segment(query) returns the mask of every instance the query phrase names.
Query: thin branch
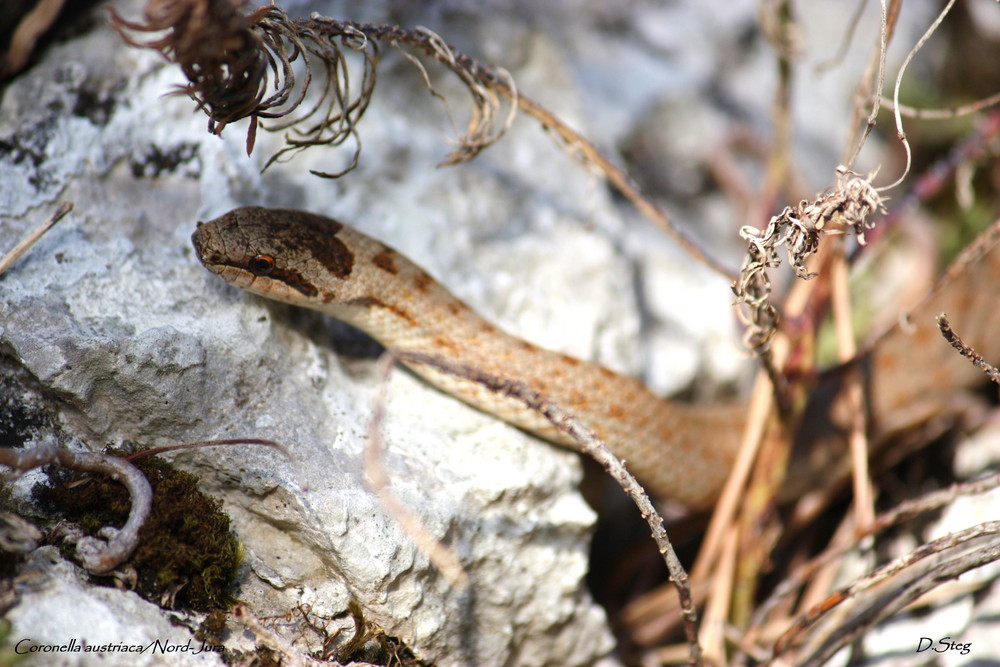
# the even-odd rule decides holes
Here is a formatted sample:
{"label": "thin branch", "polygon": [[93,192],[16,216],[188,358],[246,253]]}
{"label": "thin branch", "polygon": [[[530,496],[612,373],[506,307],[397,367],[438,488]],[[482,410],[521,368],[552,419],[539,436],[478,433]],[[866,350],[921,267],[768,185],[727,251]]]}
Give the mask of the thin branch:
{"label": "thin branch", "polygon": [[[875,126],[881,98],[880,94],[884,85],[885,75],[885,64],[890,30],[886,0],[880,0],[880,22],[876,81],[873,87],[876,93],[871,110],[866,120],[865,128],[852,153],[844,163],[847,170],[853,169],[854,163]],[[870,65],[865,80],[870,82]]]}
{"label": "thin branch", "polygon": [[92,573],[101,574],[110,571],[126,560],[138,545],[138,533],[149,515],[152,499],[152,490],[146,478],[137,468],[122,458],[94,452],[78,452],[52,445],[44,445],[26,450],[16,450],[9,448],[0,448],[0,464],[21,472],[49,464],[56,464],[70,469],[104,474],[123,484],[131,495],[132,503],[128,519],[120,530],[107,525],[99,533],[106,541],[87,536],[79,539],[76,545],[77,554],[85,568]]}
{"label": "thin branch", "polygon": [[954,484],[948,487],[902,503],[878,516],[868,528],[855,534],[851,544],[845,546],[834,544],[821,553],[799,566],[777,586],[768,598],[759,605],[748,627],[749,633],[763,626],[768,615],[777,607],[780,602],[795,594],[800,587],[814,579],[819,570],[834,560],[854,550],[866,537],[884,532],[912,518],[940,508],[960,497],[983,494],[1000,486],[1000,475],[995,474],[984,478]]}
{"label": "thin branch", "polygon": [[990,380],[997,384],[1000,384],[1000,370],[986,361],[978,352],[962,340],[959,335],[952,330],[950,323],[945,313],[940,313],[936,319],[939,328],[944,338],[963,356],[969,359],[974,365],[985,373]]}
{"label": "thin branch", "polygon": [[451,585],[461,590],[468,588],[469,580],[460,560],[453,551],[443,544],[426,529],[420,518],[392,493],[390,479],[383,464],[383,444],[381,428],[385,418],[389,376],[398,359],[394,353],[387,351],[381,356],[378,365],[378,375],[381,379],[369,428],[369,436],[364,458],[364,469],[372,490],[388,514],[394,518],[418,548]]}
{"label": "thin branch", "polygon": [[[796,656],[795,665],[821,665],[835,653],[882,620],[892,616],[944,581],[955,578],[968,571],[1000,559],[1000,522],[990,521],[943,536],[889,563],[879,567],[850,585],[835,592],[804,616],[800,617],[775,645],[775,657],[779,657],[802,637],[803,633],[849,600],[855,600],[848,619],[838,619],[829,635],[820,637],[804,650],[806,657]],[[874,594],[868,597],[861,595],[870,591]],[[923,564],[927,569],[916,570]]]}
{"label": "thin branch", "polygon": [[857,28],[859,24],[865,8],[868,4],[868,0],[859,0],[849,22],[847,29],[836,54],[827,60],[819,63],[814,67],[814,73],[820,74],[836,66],[842,62],[856,33]]}
{"label": "thin branch", "polygon": [[423,353],[397,352],[397,358],[409,365],[428,366],[449,375],[479,384],[494,393],[521,401],[525,406],[543,416],[555,427],[578,442],[582,452],[596,460],[633,500],[647,524],[667,567],[672,582],[677,589],[683,616],[685,636],[690,646],[690,664],[701,664],[701,653],[696,634],[697,616],[686,573],[674,551],[664,527],[663,520],[639,483],[598,437],[580,421],[522,381],[492,375],[468,366]]}
{"label": "thin branch", "polygon": [[12,264],[16,261],[53,226],[68,213],[73,209],[74,205],[72,202],[65,202],[45,221],[30,232],[7,253],[0,261],[0,275],[6,272]]}
{"label": "thin branch", "polygon": [[[855,528],[863,531],[874,521],[875,513],[873,488],[868,466],[869,446],[867,435],[866,400],[861,374],[855,369],[851,369],[846,379],[845,396],[851,419],[848,441],[853,479]],[[831,274],[831,287],[832,307],[839,362],[846,363],[857,356],[857,346],[855,341],[851,301],[849,289],[848,264],[841,244],[832,259]]]}
{"label": "thin branch", "polygon": [[270,440],[251,438],[239,438],[237,439],[229,439],[213,440],[162,446],[150,448],[125,457],[128,461],[134,461],[142,457],[189,449],[220,446],[245,445],[260,445],[274,448],[281,452],[288,460],[293,458],[288,449],[279,443]]}
{"label": "thin branch", "polygon": [[[925,43],[933,34],[950,11],[956,0],[950,0],[945,7],[907,55],[898,72],[893,91],[893,110],[897,133],[897,137],[901,142],[906,152],[906,162],[905,167],[899,178],[892,184],[879,188],[879,192],[891,190],[902,182],[909,173],[912,159],[911,149],[903,127],[899,103],[899,93],[903,76],[912,59]],[[879,96],[873,106],[877,109]]]}
{"label": "thin branch", "polygon": [[900,104],[891,99],[883,97],[881,102],[900,115],[916,119],[938,120],[955,118],[973,114],[1000,103],[1000,92],[979,100],[957,107],[938,109],[923,109]]}

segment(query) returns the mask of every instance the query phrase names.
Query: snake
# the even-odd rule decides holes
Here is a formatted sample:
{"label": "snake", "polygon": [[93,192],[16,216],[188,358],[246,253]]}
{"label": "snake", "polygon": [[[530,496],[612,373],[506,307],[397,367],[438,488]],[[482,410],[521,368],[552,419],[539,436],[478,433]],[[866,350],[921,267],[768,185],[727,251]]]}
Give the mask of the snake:
{"label": "snake", "polygon": [[697,511],[709,508],[719,495],[737,454],[743,425],[742,407],[729,404],[695,404],[663,399],[637,380],[589,361],[543,348],[508,333],[486,320],[419,266],[398,251],[334,219],[303,211],[250,206],[238,208],[208,222],[199,222],[191,240],[201,264],[229,284],[267,298],[319,311],[360,330],[401,358],[410,369],[437,388],[485,412],[555,444],[582,452],[581,444],[519,398],[418,360],[422,357],[444,360],[486,376],[517,381],[575,418],[605,444],[654,495]]}

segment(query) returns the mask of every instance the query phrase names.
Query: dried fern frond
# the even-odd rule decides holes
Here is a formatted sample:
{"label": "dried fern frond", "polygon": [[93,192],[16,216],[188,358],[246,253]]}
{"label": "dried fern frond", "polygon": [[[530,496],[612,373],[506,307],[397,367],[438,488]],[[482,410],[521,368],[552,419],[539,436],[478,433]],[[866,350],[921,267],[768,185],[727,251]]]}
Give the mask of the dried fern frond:
{"label": "dried fern frond", "polygon": [[[151,0],[146,8],[143,23],[128,22],[111,9],[111,25],[130,45],[158,50],[168,61],[179,65],[190,83],[181,88],[209,116],[209,131],[219,135],[229,123],[250,117],[246,151],[252,152],[259,119],[289,117],[285,123],[267,129],[282,130],[318,118],[309,128],[296,127],[294,135],[286,135],[286,147],[270,158],[265,168],[288,152],[314,145],[340,145],[349,138],[358,138],[354,127],[368,106],[374,87],[378,47],[358,31],[343,30],[337,44],[332,36],[316,33],[292,21],[279,6],[266,6],[244,15],[244,3],[230,0]],[[341,46],[363,52],[365,57],[360,93],[352,97],[348,72]],[[325,70],[324,87],[315,105],[301,114],[297,114],[313,81],[311,55]],[[132,37],[128,33],[160,33],[144,42]],[[293,63],[301,57],[305,61],[300,81]],[[355,164],[361,147],[359,142],[351,165]]]}

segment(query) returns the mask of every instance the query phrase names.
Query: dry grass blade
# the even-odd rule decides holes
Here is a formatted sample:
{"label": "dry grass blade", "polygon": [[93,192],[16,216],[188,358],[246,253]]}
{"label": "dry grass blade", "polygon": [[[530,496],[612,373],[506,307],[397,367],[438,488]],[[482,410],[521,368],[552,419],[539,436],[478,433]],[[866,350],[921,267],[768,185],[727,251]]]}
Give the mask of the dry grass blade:
{"label": "dry grass blade", "polygon": [[845,547],[835,544],[822,553],[812,558],[798,567],[778,585],[768,598],[759,605],[748,627],[748,632],[757,633],[761,631],[769,615],[776,610],[781,602],[792,596],[803,586],[810,582],[820,569],[857,548],[860,541],[870,535],[879,534],[908,520],[938,509],[960,497],[983,494],[1000,486],[1000,475],[992,475],[985,478],[955,484],[945,489],[933,492],[904,503],[878,516],[867,530],[855,534],[851,544]]}
{"label": "dry grass blade", "polygon": [[[940,538],[919,547],[910,553],[876,569],[849,586],[835,592],[826,600],[797,621],[776,644],[774,658],[781,657],[794,646],[800,647],[793,659],[798,665],[822,665],[837,652],[882,620],[894,615],[935,587],[968,571],[1000,559],[1000,522],[986,522]],[[837,615],[831,613],[841,607],[843,612]],[[819,625],[827,619],[829,628]]]}
{"label": "dry grass blade", "polygon": [[412,365],[425,365],[455,377],[474,382],[497,394],[514,398],[544,417],[554,426],[571,437],[580,444],[582,451],[596,460],[632,499],[649,528],[670,575],[671,582],[677,590],[682,616],[685,637],[689,643],[689,664],[701,664],[701,651],[696,633],[697,615],[688,581],[688,576],[675,552],[665,529],[663,520],[642,487],[621,462],[594,433],[575,417],[523,382],[513,378],[495,376],[464,365],[431,355],[416,353],[399,353],[398,358],[405,363]]}
{"label": "dry grass blade", "polygon": [[30,232],[0,259],[0,276],[1,276],[50,229],[60,220],[73,209],[74,205],[72,202],[66,202],[59,207],[55,213],[37,227]]}

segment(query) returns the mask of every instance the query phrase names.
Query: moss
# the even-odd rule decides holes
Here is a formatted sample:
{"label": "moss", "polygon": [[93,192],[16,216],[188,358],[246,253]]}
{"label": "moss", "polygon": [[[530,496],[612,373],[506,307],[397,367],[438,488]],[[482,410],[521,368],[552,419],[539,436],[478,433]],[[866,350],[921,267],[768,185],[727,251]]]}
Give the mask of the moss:
{"label": "moss", "polygon": [[[221,503],[199,491],[195,477],[156,457],[143,457],[133,462],[147,478],[153,490],[153,499],[150,517],[140,531],[140,544],[124,566],[131,566],[136,572],[136,592],[152,602],[167,607],[206,611],[229,607],[235,601],[229,594],[242,558],[242,548],[230,529],[230,520],[221,510]],[[43,502],[50,502],[70,520],[79,524],[87,533],[94,534],[104,526],[121,527],[126,520],[131,504],[125,488],[109,478],[87,474],[56,472],[56,484],[43,492]],[[124,455],[120,450],[108,450],[109,454]]]}

